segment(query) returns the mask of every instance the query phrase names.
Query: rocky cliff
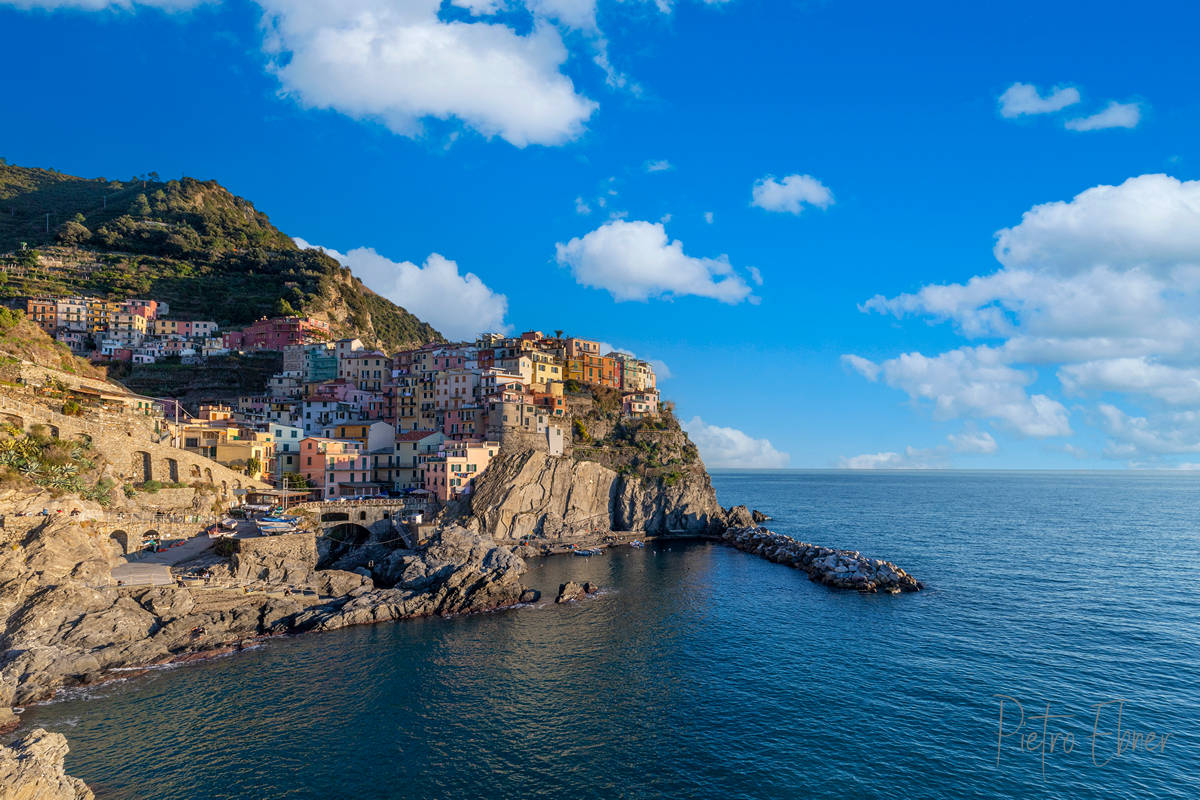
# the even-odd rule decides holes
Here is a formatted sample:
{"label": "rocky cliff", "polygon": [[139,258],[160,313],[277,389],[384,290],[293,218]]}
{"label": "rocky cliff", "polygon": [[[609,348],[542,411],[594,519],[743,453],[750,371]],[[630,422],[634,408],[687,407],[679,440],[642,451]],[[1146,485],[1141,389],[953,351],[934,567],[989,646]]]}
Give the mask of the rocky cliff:
{"label": "rocky cliff", "polygon": [[480,478],[465,514],[469,528],[486,533],[501,542],[530,539],[563,540],[583,539],[611,531],[653,534],[682,533],[716,533],[723,528],[726,514],[719,504],[707,474],[702,467],[671,477],[622,473],[595,461],[551,456],[544,453],[526,450],[501,453]]}
{"label": "rocky cliff", "polygon": [[65,774],[64,761],[68,748],[65,736],[35,728],[8,746],[0,746],[0,800],[93,800],[94,794],[82,781]]}

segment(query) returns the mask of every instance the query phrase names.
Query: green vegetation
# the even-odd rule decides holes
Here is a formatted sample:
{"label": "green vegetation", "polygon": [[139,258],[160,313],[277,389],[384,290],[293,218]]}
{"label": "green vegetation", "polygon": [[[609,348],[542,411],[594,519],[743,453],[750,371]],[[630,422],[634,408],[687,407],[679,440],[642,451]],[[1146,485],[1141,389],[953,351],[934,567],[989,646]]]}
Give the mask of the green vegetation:
{"label": "green vegetation", "polygon": [[27,274],[0,285],[0,296],[84,293],[122,299],[135,295],[168,301],[172,316],[212,319],[224,327],[246,324],[262,316],[328,313],[338,335],[355,335],[390,349],[442,339],[438,331],[369,289],[323,251],[301,249],[248,202],[214,182],[187,178],[163,182],[155,174],[122,182],[66,176],[55,171],[0,165],[0,252],[13,252],[12,261],[26,267]]}
{"label": "green vegetation", "polygon": [[[66,346],[50,337],[39,327],[25,318],[23,313],[0,307],[0,363],[10,360],[14,367],[21,360],[83,376],[101,378],[105,376],[104,371],[95,367],[84,359],[74,356]],[[0,379],[8,379],[7,370],[0,370]]]}
{"label": "green vegetation", "polygon": [[289,472],[282,475],[283,484],[285,488],[294,489],[304,489],[313,488],[307,477],[299,473],[293,473]]}
{"label": "green vegetation", "polygon": [[6,488],[18,488],[24,486],[37,486],[58,493],[73,493],[106,506],[110,501],[110,493],[115,484],[108,479],[93,479],[97,455],[86,442],[49,437],[42,426],[35,426],[28,434],[12,424],[0,427],[0,484]]}

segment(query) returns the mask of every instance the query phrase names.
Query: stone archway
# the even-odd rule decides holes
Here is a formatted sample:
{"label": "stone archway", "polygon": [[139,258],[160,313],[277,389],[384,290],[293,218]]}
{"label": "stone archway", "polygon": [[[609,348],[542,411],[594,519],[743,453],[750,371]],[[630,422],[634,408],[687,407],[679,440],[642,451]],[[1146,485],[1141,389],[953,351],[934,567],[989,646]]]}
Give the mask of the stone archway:
{"label": "stone archway", "polygon": [[205,467],[204,470],[204,478],[207,483],[212,484],[213,482],[213,476],[211,468]]}
{"label": "stone archway", "polygon": [[131,466],[133,481],[139,483],[152,480],[153,476],[152,459],[150,453],[145,451],[136,451],[132,453],[131,461],[132,460]]}
{"label": "stone archway", "polygon": [[142,540],[139,544],[139,549],[149,541],[153,540],[161,544],[162,538],[159,532],[155,529],[148,529],[142,535]]}
{"label": "stone archway", "polygon": [[321,519],[322,522],[349,522],[349,514],[344,512],[329,512],[322,514]]}
{"label": "stone archway", "polygon": [[10,424],[22,430],[25,428],[25,421],[21,416],[6,412],[0,412],[0,424]]}
{"label": "stone archway", "polygon": [[56,439],[60,438],[60,429],[55,425],[47,423],[47,426],[46,426],[51,437]]}
{"label": "stone archway", "polygon": [[227,497],[229,492],[228,482],[222,479],[221,484],[221,493],[223,497]]}
{"label": "stone archway", "polygon": [[202,478],[201,470],[200,466],[196,464],[191,464],[189,468],[189,476],[194,480],[198,481]]}
{"label": "stone archway", "polygon": [[357,524],[348,522],[333,526],[326,532],[326,536],[338,544],[350,546],[359,546],[366,543],[371,538],[371,532],[366,528]]}
{"label": "stone archway", "polygon": [[115,542],[123,555],[131,553],[129,535],[126,531],[118,529],[111,532],[109,538]]}
{"label": "stone archway", "polygon": [[173,458],[166,458],[165,460],[167,471],[167,478],[170,482],[175,483],[179,482],[179,470],[178,461]]}

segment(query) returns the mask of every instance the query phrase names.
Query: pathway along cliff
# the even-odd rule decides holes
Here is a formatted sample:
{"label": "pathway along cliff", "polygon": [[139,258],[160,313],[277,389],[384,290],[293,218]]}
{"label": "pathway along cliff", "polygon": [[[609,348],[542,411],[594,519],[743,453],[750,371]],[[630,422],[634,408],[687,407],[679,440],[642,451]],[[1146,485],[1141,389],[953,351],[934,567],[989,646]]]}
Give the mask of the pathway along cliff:
{"label": "pathway along cliff", "polygon": [[[262,637],[423,616],[473,613],[506,607],[534,599],[522,582],[526,557],[644,537],[704,537],[805,571],[814,580],[833,587],[871,591],[914,591],[922,585],[895,565],[849,552],[807,545],[756,526],[764,517],[743,507],[722,508],[694,448],[672,419],[669,427],[653,430],[657,453],[694,453],[664,468],[642,468],[620,448],[556,458],[530,449],[501,453],[481,477],[472,498],[442,510],[430,539],[418,549],[404,549],[398,536],[374,535],[352,545],[309,533],[240,541],[238,550],[226,557],[212,556],[204,568],[210,579],[183,586],[117,587],[110,577],[119,549],[108,535],[63,515],[0,529],[0,646],[0,730],[15,728],[19,720],[8,708],[47,699],[60,689],[130,676],[128,669],[202,657],[241,648]],[[77,783],[61,775],[62,744],[35,731],[14,747],[0,749],[0,770],[58,787],[37,797],[84,797]],[[0,505],[10,514],[64,504],[44,493],[9,490],[0,494]],[[68,504],[99,515],[100,506],[72,498]],[[630,448],[645,453],[635,436]]]}

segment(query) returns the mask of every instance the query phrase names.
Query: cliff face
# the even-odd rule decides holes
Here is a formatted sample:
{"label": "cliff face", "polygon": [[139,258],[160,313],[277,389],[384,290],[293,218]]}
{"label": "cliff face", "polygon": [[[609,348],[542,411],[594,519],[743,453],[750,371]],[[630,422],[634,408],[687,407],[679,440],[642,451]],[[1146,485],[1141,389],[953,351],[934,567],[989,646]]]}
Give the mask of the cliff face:
{"label": "cliff face", "polygon": [[551,456],[527,450],[503,453],[492,461],[478,482],[469,504],[470,525],[502,542],[529,539],[578,539],[612,531],[642,532],[651,534],[712,532],[722,527],[726,516],[702,467],[671,477],[624,474],[594,461]]}
{"label": "cliff face", "polygon": [[39,728],[28,733],[9,746],[0,746],[0,800],[93,800],[94,794],[82,781],[65,774],[64,761],[68,748],[64,735],[51,733]]}

